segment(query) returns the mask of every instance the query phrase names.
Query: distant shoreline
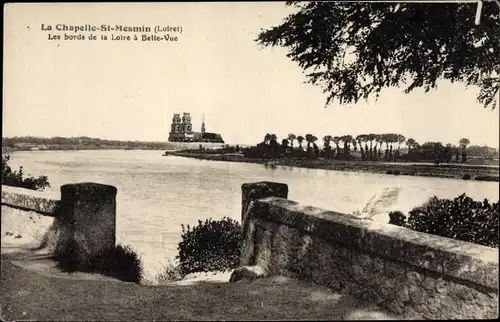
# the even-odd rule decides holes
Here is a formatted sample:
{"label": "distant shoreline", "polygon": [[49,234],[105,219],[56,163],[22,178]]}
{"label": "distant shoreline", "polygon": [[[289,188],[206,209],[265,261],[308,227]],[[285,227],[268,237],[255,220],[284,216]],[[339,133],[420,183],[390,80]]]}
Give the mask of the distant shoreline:
{"label": "distant shoreline", "polygon": [[273,166],[287,166],[301,168],[308,168],[338,171],[343,171],[392,175],[404,175],[430,177],[456,179],[465,180],[468,176],[470,180],[483,181],[492,181],[499,182],[499,167],[479,165],[471,165],[449,164],[434,165],[414,163],[394,163],[390,164],[381,162],[359,161],[346,161],[319,159],[314,160],[308,159],[289,158],[271,159],[255,159],[236,154],[209,154],[189,152],[174,152],[165,152],[164,156],[177,156],[197,159],[201,160],[235,162],[261,164]]}
{"label": "distant shoreline", "polygon": [[52,151],[50,152],[57,151],[87,151],[108,150],[139,150],[162,151],[166,150],[161,148],[139,147],[130,147],[126,148],[122,147],[96,147],[80,148],[82,147],[65,148],[53,147],[55,148],[35,149],[27,149],[19,148],[3,149],[2,153],[23,152],[35,152]]}
{"label": "distant shoreline", "polygon": [[140,144],[140,141],[138,145],[98,145],[68,144],[60,145],[56,144],[50,145],[37,145],[31,144],[26,146],[16,147],[2,146],[2,154],[6,154],[14,152],[23,151],[79,151],[86,150],[84,151],[109,150],[157,150],[163,151],[167,150],[176,151],[194,147],[199,147],[200,144],[205,147],[210,146],[220,147],[224,144],[210,143],[146,143]]}

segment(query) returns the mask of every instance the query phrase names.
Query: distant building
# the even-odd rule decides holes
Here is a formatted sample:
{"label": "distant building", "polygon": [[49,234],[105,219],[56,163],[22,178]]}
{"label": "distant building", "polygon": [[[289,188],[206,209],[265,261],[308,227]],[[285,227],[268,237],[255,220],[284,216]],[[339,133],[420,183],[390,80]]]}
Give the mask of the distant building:
{"label": "distant building", "polygon": [[170,131],[168,141],[171,142],[200,142],[221,143],[225,143],[220,134],[214,133],[206,132],[205,123],[203,117],[201,128],[201,132],[193,132],[190,113],[183,113],[182,117],[177,112],[173,117]]}

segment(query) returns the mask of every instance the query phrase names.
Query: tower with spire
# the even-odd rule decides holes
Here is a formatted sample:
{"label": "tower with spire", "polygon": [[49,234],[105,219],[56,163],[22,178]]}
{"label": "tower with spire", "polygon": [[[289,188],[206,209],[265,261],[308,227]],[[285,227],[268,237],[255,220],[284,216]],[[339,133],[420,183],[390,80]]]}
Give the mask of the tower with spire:
{"label": "tower with spire", "polygon": [[206,128],[205,124],[204,113],[202,117],[201,132],[193,132],[190,113],[175,113],[172,120],[171,127],[168,140],[170,142],[198,142],[221,143],[225,143],[220,134],[216,133],[212,133],[206,132]]}

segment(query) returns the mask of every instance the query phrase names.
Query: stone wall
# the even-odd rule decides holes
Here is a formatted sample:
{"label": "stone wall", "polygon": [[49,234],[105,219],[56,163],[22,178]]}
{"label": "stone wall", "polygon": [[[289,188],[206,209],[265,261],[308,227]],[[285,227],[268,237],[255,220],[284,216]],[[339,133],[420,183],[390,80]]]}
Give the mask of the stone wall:
{"label": "stone wall", "polygon": [[244,238],[241,257],[241,265],[259,265],[270,273],[303,279],[327,286],[337,292],[356,295],[363,301],[383,307],[402,317],[440,319],[493,318],[498,316],[498,249],[422,233],[396,226],[303,205],[285,199],[288,191],[287,185],[268,182],[243,185],[243,202],[242,213]]}
{"label": "stone wall", "polygon": [[[77,184],[69,184],[61,186],[61,199],[48,198],[45,193],[26,189],[2,186],[2,212],[8,214],[10,218],[2,215],[2,227],[9,222],[18,221],[19,235],[31,233],[23,230],[30,229],[30,225],[22,225],[22,223],[33,219],[33,213],[54,218],[50,226],[46,228],[45,236],[39,242],[38,248],[48,247],[49,252],[63,251],[67,250],[68,245],[74,245],[79,260],[84,262],[96,255],[104,249],[116,245],[116,199],[117,189],[111,186],[94,183],[79,183]],[[24,218],[12,218],[12,216],[26,217]],[[18,211],[8,211],[14,208]]]}

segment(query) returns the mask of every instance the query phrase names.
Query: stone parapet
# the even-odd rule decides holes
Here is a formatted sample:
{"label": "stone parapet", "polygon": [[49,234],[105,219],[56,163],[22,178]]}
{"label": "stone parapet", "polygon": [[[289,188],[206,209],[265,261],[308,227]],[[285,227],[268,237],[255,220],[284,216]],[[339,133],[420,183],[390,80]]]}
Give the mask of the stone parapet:
{"label": "stone parapet", "polygon": [[[264,196],[247,204],[243,225],[243,245],[241,253],[241,266],[260,266],[270,274],[283,275],[307,280],[327,286],[337,292],[353,294],[391,310],[395,314],[409,318],[445,319],[450,318],[493,318],[498,316],[498,249],[427,234],[392,225],[380,223],[370,220],[309,206],[304,206],[292,201],[271,196]],[[257,183],[254,189],[252,183],[245,186],[246,191],[261,189],[262,183]],[[242,199],[249,198],[243,192]]]}

